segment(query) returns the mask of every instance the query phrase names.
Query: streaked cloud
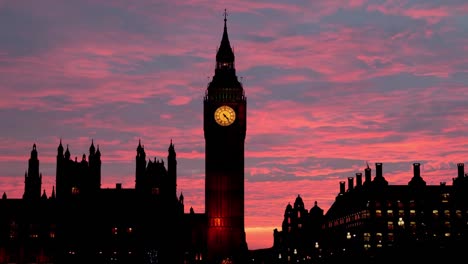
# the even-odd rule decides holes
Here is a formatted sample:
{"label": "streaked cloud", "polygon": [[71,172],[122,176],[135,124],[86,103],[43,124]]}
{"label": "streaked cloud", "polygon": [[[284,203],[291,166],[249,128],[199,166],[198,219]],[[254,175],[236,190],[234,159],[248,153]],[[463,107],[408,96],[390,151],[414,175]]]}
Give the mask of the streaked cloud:
{"label": "streaked cloud", "polygon": [[235,52],[237,73],[244,86],[248,102],[248,120],[246,144],[246,225],[249,248],[270,247],[273,242],[273,228],[280,228],[285,207],[300,194],[309,210],[316,202],[326,212],[339,190],[339,182],[362,171],[367,163],[383,162],[384,176],[392,184],[406,184],[412,177],[412,162],[421,162],[421,174],[428,184],[450,183],[456,172],[456,163],[468,163],[468,108],[466,104],[468,80],[468,4],[463,0],[438,1],[365,1],[218,1],[112,1],[92,0],[67,2],[47,0],[40,2],[0,1],[0,176],[2,180],[0,191],[11,197],[21,197],[24,189],[23,178],[32,144],[37,143],[44,188],[49,194],[54,184],[56,148],[60,139],[69,147],[73,157],[87,153],[91,140],[100,146],[103,161],[102,174],[103,186],[111,188],[119,181],[126,189],[134,184],[135,148],[141,138],[149,158],[165,159],[170,139],[175,143],[178,160],[178,192],[184,193],[186,210],[204,211],[204,165],[203,98],[208,83],[214,73],[215,55],[223,29],[223,11],[227,7],[229,36]]}

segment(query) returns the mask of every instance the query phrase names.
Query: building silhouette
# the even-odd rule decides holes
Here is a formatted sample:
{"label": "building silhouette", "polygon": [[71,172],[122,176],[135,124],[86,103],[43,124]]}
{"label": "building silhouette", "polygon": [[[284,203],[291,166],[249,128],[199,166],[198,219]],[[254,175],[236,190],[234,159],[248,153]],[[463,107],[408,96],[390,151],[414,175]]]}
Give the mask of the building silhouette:
{"label": "building silhouette", "polygon": [[206,145],[205,158],[206,180],[205,213],[195,213],[191,207],[188,213],[184,213],[184,196],[177,193],[177,161],[175,147],[171,139],[166,160],[147,157],[144,146],[140,140],[136,148],[135,167],[135,188],[123,188],[121,183],[116,183],[115,188],[101,188],[101,150],[92,139],[88,153],[73,159],[68,145],[64,147],[61,139],[57,147],[55,185],[49,197],[42,189],[42,175],[40,171],[38,150],[35,143],[32,148],[25,177],[24,194],[22,198],[9,199],[5,192],[0,202],[0,263],[209,263],[244,263],[248,253],[244,224],[244,145],[246,130],[246,99],[242,85],[237,78],[234,65],[235,59],[228,37],[225,12],[223,36],[216,57],[215,73],[206,90],[204,101],[204,132]]}
{"label": "building silhouette", "polygon": [[413,163],[413,175],[407,185],[389,185],[383,174],[383,163],[375,163],[375,177],[372,177],[372,170],[368,165],[364,170],[364,180],[360,171],[353,177],[348,177],[347,181],[339,181],[339,191],[334,202],[326,213],[315,204],[308,212],[298,194],[293,206],[287,204],[281,230],[273,230],[274,243],[272,248],[252,252],[251,257],[253,263],[338,263],[349,262],[374,263],[421,262],[426,261],[431,263],[437,259],[449,263],[464,257],[468,242],[468,174],[464,174],[464,163],[457,164],[457,173],[450,186],[444,182],[437,185],[427,185],[420,173],[420,163]]}
{"label": "building silhouette", "polygon": [[247,248],[244,224],[244,147],[246,132],[246,99],[243,88],[236,75],[235,64],[235,57],[229,41],[226,22],[226,14],[225,12],[224,25],[224,30],[220,46],[217,52],[215,74],[206,91],[204,99],[204,126],[205,148],[205,205],[208,222],[207,238],[208,260],[217,263],[231,260],[242,263],[247,252]]}

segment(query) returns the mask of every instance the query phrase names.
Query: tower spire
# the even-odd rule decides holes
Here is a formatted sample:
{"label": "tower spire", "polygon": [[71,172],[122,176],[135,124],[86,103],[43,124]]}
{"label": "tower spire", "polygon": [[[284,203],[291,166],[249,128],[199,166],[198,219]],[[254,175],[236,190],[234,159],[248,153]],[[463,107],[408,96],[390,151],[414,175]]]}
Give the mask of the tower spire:
{"label": "tower spire", "polygon": [[234,54],[231,47],[227,31],[227,12],[225,8],[224,15],[224,29],[222,38],[221,43],[216,56],[217,66],[217,68],[233,68],[234,60]]}

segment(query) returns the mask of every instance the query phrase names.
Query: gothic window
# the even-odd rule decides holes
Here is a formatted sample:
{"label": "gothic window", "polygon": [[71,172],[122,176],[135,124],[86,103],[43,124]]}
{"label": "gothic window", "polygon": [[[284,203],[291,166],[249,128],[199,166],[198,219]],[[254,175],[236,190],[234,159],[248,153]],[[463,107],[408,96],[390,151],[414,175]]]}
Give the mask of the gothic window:
{"label": "gothic window", "polygon": [[297,217],[300,218],[301,216],[301,212],[299,211],[297,211]]}
{"label": "gothic window", "polygon": [[118,233],[118,228],[117,227],[113,227],[112,229],[112,233],[113,235],[117,235]]}

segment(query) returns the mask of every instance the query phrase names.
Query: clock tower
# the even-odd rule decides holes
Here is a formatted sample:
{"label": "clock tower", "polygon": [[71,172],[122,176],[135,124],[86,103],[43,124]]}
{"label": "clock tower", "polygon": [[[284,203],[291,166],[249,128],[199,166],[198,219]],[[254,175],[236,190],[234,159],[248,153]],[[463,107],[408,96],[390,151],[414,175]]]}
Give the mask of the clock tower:
{"label": "clock tower", "polygon": [[219,263],[228,259],[238,264],[246,254],[247,248],[244,224],[244,147],[246,132],[246,99],[242,85],[238,80],[235,69],[235,57],[228,38],[225,11],[224,18],[224,30],[220,46],[216,55],[215,73],[207,88],[204,98],[204,126],[205,148],[205,208],[208,222],[207,233],[207,258],[210,263]]}

